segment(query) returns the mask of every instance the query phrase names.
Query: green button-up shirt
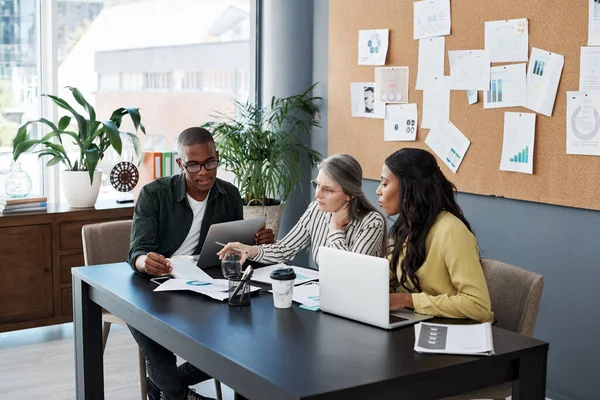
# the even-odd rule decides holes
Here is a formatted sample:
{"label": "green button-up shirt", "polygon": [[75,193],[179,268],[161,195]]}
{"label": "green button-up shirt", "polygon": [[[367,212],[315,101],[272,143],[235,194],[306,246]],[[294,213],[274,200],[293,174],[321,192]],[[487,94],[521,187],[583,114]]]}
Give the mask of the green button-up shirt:
{"label": "green button-up shirt", "polygon": [[[169,258],[181,246],[188,234],[192,224],[193,213],[187,201],[185,175],[181,173],[175,176],[158,179],[146,185],[142,188],[136,204],[133,219],[128,262],[136,273],[135,262],[137,257],[153,251]],[[200,252],[209,228],[212,224],[239,220],[243,219],[243,204],[238,189],[233,185],[217,178],[208,196],[205,215],[202,222],[199,241],[194,255]]]}

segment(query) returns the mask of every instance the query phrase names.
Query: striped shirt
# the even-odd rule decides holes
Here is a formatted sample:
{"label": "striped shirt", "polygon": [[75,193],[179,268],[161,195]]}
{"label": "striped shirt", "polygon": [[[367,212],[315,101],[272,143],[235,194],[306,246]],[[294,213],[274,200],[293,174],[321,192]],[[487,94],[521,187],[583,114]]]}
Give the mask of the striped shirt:
{"label": "striped shirt", "polygon": [[378,213],[373,211],[368,213],[360,220],[353,220],[342,230],[329,232],[329,225],[332,217],[332,213],[320,211],[316,201],[311,203],[296,225],[292,229],[283,239],[274,244],[262,245],[258,246],[258,255],[252,260],[263,263],[272,264],[286,262],[294,258],[299,251],[310,246],[313,258],[318,267],[318,259],[319,247],[323,246],[374,256],[380,256],[385,224],[383,217]]}

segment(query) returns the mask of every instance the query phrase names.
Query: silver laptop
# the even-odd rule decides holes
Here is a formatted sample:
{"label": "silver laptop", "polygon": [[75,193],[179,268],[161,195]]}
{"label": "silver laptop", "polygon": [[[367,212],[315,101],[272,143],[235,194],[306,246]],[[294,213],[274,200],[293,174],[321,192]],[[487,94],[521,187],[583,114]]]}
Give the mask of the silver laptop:
{"label": "silver laptop", "polygon": [[320,307],[322,311],[386,329],[392,329],[413,324],[433,317],[406,310],[402,310],[389,313],[389,263],[387,259],[375,257],[324,247],[319,248],[319,269]]}
{"label": "silver laptop", "polygon": [[225,243],[232,242],[239,242],[251,245],[255,243],[255,235],[265,222],[265,218],[255,218],[253,219],[240,220],[216,224],[212,224],[209,228],[206,238],[199,255],[197,265],[202,268],[208,268],[220,265],[220,261],[216,253],[220,251],[223,247],[215,243],[218,242]]}

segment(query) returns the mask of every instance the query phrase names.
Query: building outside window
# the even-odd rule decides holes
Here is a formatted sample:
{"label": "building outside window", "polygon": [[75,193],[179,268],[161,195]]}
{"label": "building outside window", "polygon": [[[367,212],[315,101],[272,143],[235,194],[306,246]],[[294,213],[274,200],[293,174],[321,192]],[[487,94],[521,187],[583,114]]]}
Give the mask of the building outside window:
{"label": "building outside window", "polygon": [[[183,129],[205,123],[216,113],[232,113],[235,100],[247,101],[249,92],[247,75],[250,68],[250,0],[116,0],[96,1],[101,7],[95,18],[80,12],[77,41],[66,47],[64,58],[58,67],[58,87],[77,86],[95,107],[99,118],[108,118],[113,110],[122,106],[139,107],[148,135],[142,138],[142,147],[168,151],[174,150],[176,137]],[[108,173],[117,162],[132,159],[131,150],[121,156],[109,151],[99,166],[104,172],[100,198],[114,198],[122,196],[110,186]],[[133,129],[129,121],[124,120],[123,131]],[[148,179],[141,169],[142,179]],[[239,71],[246,71],[243,79]]]}
{"label": "building outside window", "polygon": [[[56,94],[74,103],[65,86],[76,86],[95,108],[99,119],[108,119],[112,111],[120,107],[139,107],[149,136],[141,136],[143,146],[174,151],[176,137],[183,129],[204,123],[218,113],[233,113],[234,100],[247,101],[249,92],[250,50],[250,0],[0,0],[0,196],[4,191],[3,179],[11,166],[13,139],[18,127],[28,120],[39,119],[42,115],[40,96],[49,66],[58,77]],[[99,166],[104,171],[100,199],[121,197],[109,184],[109,172],[118,161],[132,160],[132,152],[126,143],[123,156],[109,151]],[[32,178],[35,193],[43,193],[44,174],[47,170],[32,152],[21,156],[22,165]],[[57,55],[43,55],[40,47],[45,41],[40,32],[55,31]],[[50,14],[41,12],[43,5],[51,5],[56,13],[56,25],[52,25]],[[36,126],[31,131],[32,137],[40,137],[41,133]],[[127,120],[121,130],[132,131],[133,127]],[[78,149],[67,148],[74,160]],[[59,109],[59,117],[65,113]],[[53,118],[44,111],[44,116]]]}

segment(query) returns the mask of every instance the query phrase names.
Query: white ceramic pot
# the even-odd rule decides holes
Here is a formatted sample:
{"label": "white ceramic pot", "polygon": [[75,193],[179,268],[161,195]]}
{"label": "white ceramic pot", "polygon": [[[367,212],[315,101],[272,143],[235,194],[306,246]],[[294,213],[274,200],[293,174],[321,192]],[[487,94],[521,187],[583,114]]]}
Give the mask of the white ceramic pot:
{"label": "white ceramic pot", "polygon": [[94,173],[93,181],[90,185],[89,171],[77,171],[61,170],[61,186],[64,194],[70,207],[77,208],[85,208],[94,206],[98,196],[101,183],[102,171],[97,169]]}

